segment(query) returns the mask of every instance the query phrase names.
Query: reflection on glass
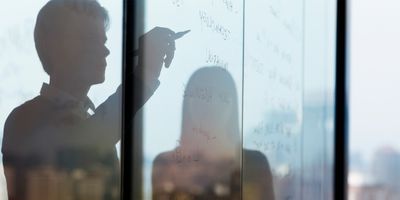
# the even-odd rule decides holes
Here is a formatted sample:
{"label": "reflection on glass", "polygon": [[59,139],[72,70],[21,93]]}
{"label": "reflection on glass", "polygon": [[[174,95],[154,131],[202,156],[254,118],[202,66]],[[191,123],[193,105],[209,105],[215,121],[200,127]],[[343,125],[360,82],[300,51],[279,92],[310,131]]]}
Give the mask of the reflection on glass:
{"label": "reflection on glass", "polygon": [[[198,70],[192,75],[186,87],[183,102],[181,135],[174,150],[162,153],[154,160],[152,176],[153,199],[241,199],[241,144],[237,93],[234,81],[228,71],[219,67],[206,67]],[[251,173],[244,185],[249,190],[244,199],[273,199],[272,180],[270,169],[265,156],[258,152],[244,150],[246,167]]]}
{"label": "reflection on glass", "polygon": [[34,34],[35,46],[44,70],[50,77],[49,84],[44,82],[39,95],[15,108],[8,117],[4,126],[4,135],[2,147],[4,171],[7,183],[8,198],[17,200],[56,199],[119,199],[119,163],[115,146],[120,137],[120,97],[121,89],[119,89],[97,108],[87,96],[91,86],[105,82],[106,58],[110,52],[105,45],[107,38],[105,32],[108,26],[109,17],[107,11],[97,1],[83,0],[51,0],[40,11],[37,17]]}
{"label": "reflection on glass", "polygon": [[240,199],[240,150],[241,152],[238,119],[236,89],[234,83],[228,72],[221,68],[214,67],[212,68],[201,68],[192,75],[185,90],[183,103],[181,135],[174,150],[158,155],[154,161],[153,168],[152,182],[153,188],[153,199],[179,199],[185,197],[188,199]]}

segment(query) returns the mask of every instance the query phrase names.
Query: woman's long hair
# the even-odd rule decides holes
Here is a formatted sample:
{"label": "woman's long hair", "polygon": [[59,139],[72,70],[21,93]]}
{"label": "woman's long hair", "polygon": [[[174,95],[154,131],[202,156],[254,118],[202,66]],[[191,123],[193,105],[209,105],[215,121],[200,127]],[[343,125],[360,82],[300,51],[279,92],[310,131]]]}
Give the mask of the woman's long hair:
{"label": "woman's long hair", "polygon": [[191,155],[197,154],[202,158],[213,162],[217,160],[221,161],[227,159],[233,161],[238,165],[240,162],[240,151],[241,153],[238,103],[237,92],[234,80],[228,71],[220,67],[206,67],[198,69],[191,77],[188,82],[184,92],[181,138],[179,142],[179,148]]}

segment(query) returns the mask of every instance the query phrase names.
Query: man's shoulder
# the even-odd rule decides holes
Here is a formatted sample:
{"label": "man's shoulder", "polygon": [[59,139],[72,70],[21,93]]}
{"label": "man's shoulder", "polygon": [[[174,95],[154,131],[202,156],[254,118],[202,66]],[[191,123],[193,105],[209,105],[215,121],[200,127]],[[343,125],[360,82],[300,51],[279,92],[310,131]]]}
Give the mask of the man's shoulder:
{"label": "man's shoulder", "polygon": [[45,100],[39,96],[32,99],[13,109],[11,113],[8,116],[4,125],[3,140],[2,149],[3,157],[18,152],[22,151],[22,149],[26,149],[26,146],[22,145],[28,136],[40,127],[40,122],[42,118],[42,114],[46,104],[46,100]]}
{"label": "man's shoulder", "polygon": [[6,122],[5,123],[4,132],[6,133],[8,128],[9,129],[16,129],[14,128],[22,129],[31,128],[40,118],[44,117],[47,110],[49,110],[50,105],[48,101],[47,101],[43,98],[39,96],[27,101],[19,106],[13,109],[12,111],[7,118]]}
{"label": "man's shoulder", "polygon": [[38,112],[42,112],[46,107],[50,107],[50,105],[48,101],[44,98],[40,96],[36,96],[36,97],[32,99],[27,101],[13,109],[9,116],[10,117],[12,116],[17,117],[19,116],[24,118],[30,115],[34,114]]}
{"label": "man's shoulder", "polygon": [[153,162],[154,167],[155,166],[162,165],[171,164],[173,159],[174,159],[174,155],[175,151],[166,151],[168,152],[163,152],[157,155]]}

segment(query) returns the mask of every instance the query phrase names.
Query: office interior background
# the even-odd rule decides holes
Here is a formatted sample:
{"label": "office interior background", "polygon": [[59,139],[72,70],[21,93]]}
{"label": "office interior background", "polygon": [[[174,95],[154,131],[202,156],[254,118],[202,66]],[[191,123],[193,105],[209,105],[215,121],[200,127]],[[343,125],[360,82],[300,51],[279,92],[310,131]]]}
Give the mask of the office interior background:
{"label": "office interior background", "polygon": [[[245,106],[244,112],[239,112],[242,129],[243,148],[258,150],[268,157],[277,184],[275,188],[276,199],[283,199],[289,196],[295,199],[332,199],[333,185],[334,103],[336,32],[336,1],[330,0],[319,1],[315,0],[282,1],[268,0],[250,2],[244,7],[240,0],[206,0],[200,6],[204,9],[198,9],[187,0],[166,0],[161,8],[156,0],[149,0],[145,8],[144,33],[158,25],[173,27],[177,32],[188,30],[192,31],[176,41],[177,51],[171,68],[164,72],[160,79],[162,85],[143,110],[143,155],[143,190],[145,199],[151,199],[151,178],[152,162],[159,153],[170,150],[176,146],[179,135],[183,93],[170,94],[173,88],[182,93],[191,74],[202,66],[218,65],[230,72],[236,84],[239,104]],[[397,138],[400,131],[398,124],[400,109],[400,94],[397,90],[400,84],[398,52],[400,29],[396,19],[400,19],[400,3],[388,0],[377,1],[369,0],[348,0],[347,36],[348,106],[349,119],[348,124],[348,200],[374,199],[379,200],[400,199],[400,143]],[[5,2],[0,8],[0,75],[2,82],[0,89],[0,130],[2,130],[6,119],[13,108],[38,95],[42,83],[48,81],[48,77],[41,69],[41,64],[37,56],[33,39],[33,31],[37,14],[47,0],[21,0]],[[111,19],[110,28],[107,32],[108,39],[106,44],[111,52],[107,60],[106,80],[103,84],[92,87],[89,96],[97,107],[121,84],[123,37],[123,1],[98,0],[108,11]],[[288,60],[293,64],[304,64],[303,68],[285,69],[280,68],[276,71],[295,81],[293,90],[278,85],[270,77],[272,68],[263,68],[263,63],[287,65]],[[291,121],[283,126],[292,131],[293,137],[277,137],[260,134],[265,127],[272,129],[287,120]],[[276,22],[259,20],[262,6],[270,10],[265,19],[274,16],[278,19],[285,20],[284,16],[288,16],[287,26],[279,27]],[[256,95],[257,91],[265,89],[259,82],[264,80],[260,73],[269,77],[266,82],[280,92],[270,91],[259,99],[249,98]],[[218,36],[209,29],[212,17],[232,29],[228,35],[220,26]],[[0,165],[0,199],[7,199],[7,190],[2,165]],[[263,110],[273,116],[274,121],[263,115],[256,105],[263,104],[263,100],[276,103],[264,106]],[[196,12],[196,22],[199,27],[191,27],[191,11]],[[156,127],[151,124],[166,120],[166,116],[173,122]],[[263,56],[280,52],[280,58],[273,57],[269,61]],[[286,31],[285,35],[270,31],[270,27]],[[188,55],[192,61],[183,60],[190,48],[193,53]],[[44,199],[37,192],[31,199]],[[190,18],[171,16],[175,13],[180,13]],[[285,153],[273,153],[280,148],[285,149]],[[240,67],[244,64],[254,66],[250,69]],[[158,115],[159,110],[164,110],[168,115]],[[257,47],[258,41],[269,47]],[[211,41],[214,45],[207,46],[203,41]],[[280,107],[284,114],[275,111],[275,107]],[[301,140],[302,129],[308,131]],[[294,149],[303,145],[302,153]],[[295,6],[284,9],[291,1]],[[166,130],[172,133],[167,135],[159,134]],[[281,43],[280,51],[275,47],[276,43]],[[227,47],[233,54],[223,53]],[[291,52],[283,51],[292,46]],[[252,38],[253,31],[259,33]],[[219,12],[223,7],[226,14]],[[259,52],[266,49],[266,55]],[[195,55],[202,55],[198,61]],[[191,68],[194,62],[199,65]],[[315,120],[319,125],[314,127]]]}

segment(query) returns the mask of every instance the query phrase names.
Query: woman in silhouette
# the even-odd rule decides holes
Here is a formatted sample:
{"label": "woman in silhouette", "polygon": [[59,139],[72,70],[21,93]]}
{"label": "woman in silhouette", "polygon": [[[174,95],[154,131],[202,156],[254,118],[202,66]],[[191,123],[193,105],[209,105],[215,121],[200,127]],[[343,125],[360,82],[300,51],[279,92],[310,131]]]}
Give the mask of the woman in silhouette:
{"label": "woman in silhouette", "polygon": [[174,150],[158,155],[153,163],[152,180],[153,200],[176,199],[206,199],[231,200],[240,199],[243,194],[243,199],[260,200],[274,200],[271,171],[266,157],[258,151],[242,150],[239,123],[239,118],[237,92],[233,78],[225,69],[218,67],[205,67],[198,70],[191,76],[184,93],[181,135]]}

